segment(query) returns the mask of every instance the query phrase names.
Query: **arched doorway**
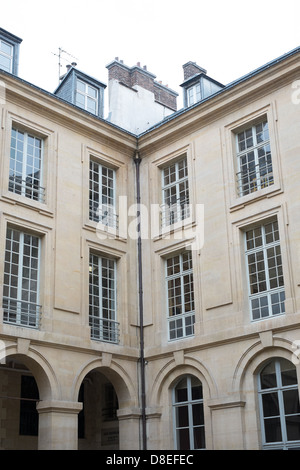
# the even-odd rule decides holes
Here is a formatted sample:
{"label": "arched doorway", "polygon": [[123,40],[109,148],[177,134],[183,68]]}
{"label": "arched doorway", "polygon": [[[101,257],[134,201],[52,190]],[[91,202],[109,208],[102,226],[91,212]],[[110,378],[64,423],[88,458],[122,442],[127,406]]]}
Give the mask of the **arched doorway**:
{"label": "arched doorway", "polygon": [[43,370],[35,361],[23,355],[15,354],[6,358],[0,365],[0,449],[7,450],[38,450],[38,444],[39,416],[36,406],[40,400],[41,396],[45,396],[50,392],[45,390],[50,388],[49,383]]}
{"label": "arched doorway", "polygon": [[85,376],[81,384],[77,400],[83,402],[83,408],[78,417],[78,450],[119,450],[119,424],[117,414],[119,403],[117,394],[114,385],[100,369],[94,369]]}

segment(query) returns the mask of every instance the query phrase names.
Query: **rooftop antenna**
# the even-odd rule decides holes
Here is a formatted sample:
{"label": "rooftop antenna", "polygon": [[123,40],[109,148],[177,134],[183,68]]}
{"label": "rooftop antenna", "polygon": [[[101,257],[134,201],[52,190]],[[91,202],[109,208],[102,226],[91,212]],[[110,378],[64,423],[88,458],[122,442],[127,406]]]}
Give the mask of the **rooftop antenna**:
{"label": "rooftop antenna", "polygon": [[58,64],[58,77],[60,82],[61,72],[61,68],[62,66],[61,61],[63,60],[67,62],[72,65],[76,64],[76,63],[70,60],[69,60],[65,57],[62,55],[67,55],[70,59],[74,59],[78,60],[76,57],[66,51],[61,47],[60,46],[58,50],[58,54],[56,53],[51,53],[56,56],[57,56],[59,61]]}

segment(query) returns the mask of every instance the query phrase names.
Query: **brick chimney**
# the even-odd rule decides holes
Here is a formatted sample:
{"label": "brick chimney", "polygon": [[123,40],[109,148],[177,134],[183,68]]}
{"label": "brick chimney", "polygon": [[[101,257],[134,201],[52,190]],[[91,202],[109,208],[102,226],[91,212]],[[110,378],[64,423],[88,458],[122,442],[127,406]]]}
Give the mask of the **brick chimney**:
{"label": "brick chimney", "polygon": [[197,74],[203,73],[204,74],[208,73],[207,72],[206,70],[199,66],[194,62],[188,61],[190,62],[188,62],[182,66],[184,71],[184,81]]}
{"label": "brick chimney", "polygon": [[148,71],[146,65],[142,66],[139,61],[135,66],[131,67],[126,66],[117,56],[116,59],[106,66],[108,70],[108,80],[116,80],[121,84],[133,89],[138,86],[154,94],[154,98],[156,102],[171,109],[173,111],[177,111],[177,98],[178,94],[160,82],[155,81],[156,76]]}

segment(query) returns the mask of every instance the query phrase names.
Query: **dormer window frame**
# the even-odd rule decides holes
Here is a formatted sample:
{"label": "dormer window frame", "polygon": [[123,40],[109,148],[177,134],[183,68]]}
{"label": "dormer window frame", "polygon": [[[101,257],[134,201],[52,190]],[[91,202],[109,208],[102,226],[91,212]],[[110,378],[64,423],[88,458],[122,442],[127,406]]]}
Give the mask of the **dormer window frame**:
{"label": "dormer window frame", "polygon": [[[98,114],[98,112],[99,90],[94,86],[77,76],[76,78],[75,101],[76,105],[89,112],[96,115]],[[91,100],[95,105],[95,111],[91,110],[88,105],[89,100]],[[78,96],[79,96],[83,97],[84,103],[83,105],[79,104],[77,100]],[[78,88],[78,84],[83,85],[84,89],[80,89]],[[95,96],[94,96],[90,93],[90,89],[94,91]]]}
{"label": "dormer window frame", "polygon": [[200,101],[202,96],[202,89],[201,85],[200,80],[198,81],[187,88],[186,93],[187,102],[187,106],[190,106]]}
{"label": "dormer window frame", "polygon": [[[17,76],[18,72],[19,50],[19,46],[22,41],[22,39],[10,33],[2,28],[0,28],[0,69]],[[4,66],[4,62],[9,63],[9,66],[5,65]]]}
{"label": "dormer window frame", "polygon": [[[3,58],[7,60],[9,63],[9,67],[5,67],[3,63],[1,66],[1,68],[10,73],[12,73],[13,67],[14,52],[14,48],[13,45],[6,41],[0,38],[0,63],[2,62]],[[11,52],[9,53],[5,51],[5,46],[9,48]],[[3,47],[4,44],[4,49]]]}

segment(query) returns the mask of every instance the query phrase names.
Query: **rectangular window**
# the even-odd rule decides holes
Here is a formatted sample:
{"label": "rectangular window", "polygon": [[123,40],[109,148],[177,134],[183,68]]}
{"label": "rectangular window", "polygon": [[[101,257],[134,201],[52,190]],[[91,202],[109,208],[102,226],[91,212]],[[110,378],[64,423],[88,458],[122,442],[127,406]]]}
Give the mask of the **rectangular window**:
{"label": "rectangular window", "polygon": [[194,309],[194,291],[193,280],[192,257],[191,251],[187,251],[166,260],[166,277],[167,299],[169,334],[169,339],[172,340],[193,335],[194,331],[195,316]]}
{"label": "rectangular window", "polygon": [[89,322],[91,329],[91,335],[92,339],[116,343],[118,342],[118,324],[116,320],[116,264],[115,260],[101,257],[90,253],[89,274]]}
{"label": "rectangular window", "polygon": [[23,326],[37,328],[39,325],[41,310],[39,303],[39,276],[40,254],[40,243],[41,241],[39,237],[10,228],[7,229],[5,256],[3,292],[3,322]]}
{"label": "rectangular window", "polygon": [[192,86],[187,89],[187,102],[188,106],[190,106],[200,101],[201,97],[201,92],[200,83],[198,83]]}
{"label": "rectangular window", "polygon": [[250,299],[250,304],[253,320],[258,320],[272,316],[285,313],[285,295],[280,243],[278,225],[278,221],[270,222],[247,231],[246,234],[246,255],[248,270],[248,276]]}
{"label": "rectangular window", "polygon": [[162,176],[162,190],[163,194],[162,217],[162,225],[165,227],[187,218],[190,216],[189,193],[187,159],[185,155],[183,159],[163,169]]}
{"label": "rectangular window", "polygon": [[264,188],[274,184],[272,161],[269,134],[268,123],[266,119],[263,122],[249,127],[236,135],[236,144],[238,165],[237,178],[237,188],[238,196],[243,196]]}
{"label": "rectangular window", "polygon": [[115,171],[100,164],[92,160],[90,162],[89,193],[89,219],[91,220],[113,228],[117,228],[117,216],[115,208]]}
{"label": "rectangular window", "polygon": [[36,201],[44,202],[45,190],[42,186],[42,168],[43,146],[43,141],[42,139],[23,131],[13,128],[11,138],[10,158],[9,179],[9,191],[10,191]]}
{"label": "rectangular window", "polygon": [[13,56],[13,46],[6,42],[0,39],[0,68],[10,73],[12,72]]}
{"label": "rectangular window", "polygon": [[97,114],[98,106],[98,90],[94,87],[78,79],[77,78],[76,97],[76,105],[80,107],[93,114]]}

